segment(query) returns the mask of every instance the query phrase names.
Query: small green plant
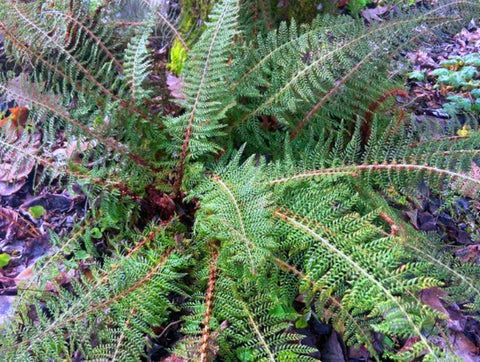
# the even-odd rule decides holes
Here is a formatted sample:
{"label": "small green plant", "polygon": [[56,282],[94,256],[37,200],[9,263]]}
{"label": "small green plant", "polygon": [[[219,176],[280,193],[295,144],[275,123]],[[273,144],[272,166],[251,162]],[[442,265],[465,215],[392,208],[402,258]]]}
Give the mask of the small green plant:
{"label": "small green plant", "polygon": [[[472,53],[464,56],[452,56],[440,63],[441,67],[431,71],[430,75],[436,78],[434,89],[439,89],[441,93],[446,95],[448,101],[443,106],[443,111],[452,117],[462,113],[476,113],[480,112],[480,102],[479,98],[480,92],[480,55],[476,53]],[[409,74],[409,79],[424,80],[417,78],[421,77],[420,72],[414,72]]]}
{"label": "small green plant", "polygon": [[185,62],[187,58],[187,52],[185,48],[181,42],[177,39],[175,39],[171,48],[170,53],[170,61],[167,65],[167,68],[173,73],[178,76],[180,75],[184,66]]}
{"label": "small green plant", "polygon": [[28,209],[28,211],[32,216],[33,218],[37,219],[41,217],[44,214],[45,210],[42,206],[38,205],[37,206],[33,206]]}
{"label": "small green plant", "polygon": [[0,268],[7,266],[11,258],[11,256],[9,254],[3,253],[1,254],[0,255]]}
{"label": "small green plant", "polygon": [[443,67],[432,71],[431,75],[437,77],[437,83],[435,88],[441,87],[441,85],[454,87],[452,88],[456,90],[468,90],[477,88],[480,86],[480,82],[476,79],[479,73],[478,69],[479,65],[475,65],[478,58],[480,60],[478,54],[470,54],[469,56],[461,57],[456,56],[444,61],[439,64]]}
{"label": "small green plant", "polygon": [[347,6],[349,10],[352,14],[358,14],[361,10],[365,9],[367,5],[370,2],[367,0],[349,0]]}
{"label": "small green plant", "polygon": [[426,75],[425,71],[416,70],[407,74],[408,78],[408,79],[418,81],[422,81],[425,79]]}

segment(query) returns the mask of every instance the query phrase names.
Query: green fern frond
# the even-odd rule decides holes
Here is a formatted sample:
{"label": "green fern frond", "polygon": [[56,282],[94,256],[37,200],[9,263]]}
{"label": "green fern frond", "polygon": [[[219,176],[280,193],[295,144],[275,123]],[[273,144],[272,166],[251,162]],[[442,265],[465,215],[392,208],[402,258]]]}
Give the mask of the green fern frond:
{"label": "green fern frond", "polygon": [[[178,19],[144,0],[103,2],[92,8],[88,2],[42,2],[4,1],[0,10],[0,31],[5,38],[5,53],[16,65],[15,71],[1,75],[0,93],[5,100],[28,109],[28,119],[14,130],[11,116],[0,136],[0,157],[9,164],[2,177],[13,181],[23,168],[37,167],[36,183],[51,182],[85,194],[90,210],[69,238],[51,234],[52,252],[36,262],[32,278],[21,284],[11,319],[2,328],[0,355],[1,360],[141,360],[145,355],[159,327],[163,333],[179,323],[178,336],[171,356],[194,360],[295,361],[312,360],[316,349],[304,345],[298,326],[318,318],[332,324],[348,345],[365,346],[373,358],[440,360],[454,359],[450,346],[437,343],[448,327],[447,315],[422,303],[421,292],[432,287],[443,291],[445,303],[458,303],[464,313],[476,313],[480,307],[477,264],[454,256],[402,220],[402,213],[390,203],[413,199],[426,186],[454,205],[456,194],[477,198],[480,184],[477,163],[480,134],[473,130],[465,137],[454,137],[447,130],[434,136],[422,134],[403,109],[397,109],[396,102],[408,97],[392,69],[395,56],[440,30],[457,27],[473,16],[467,11],[480,9],[477,1],[459,0],[440,3],[430,9],[394,15],[388,21],[368,25],[346,16],[316,18],[309,26],[293,20],[275,30],[270,18],[250,23],[245,16],[260,9],[260,18],[272,10],[265,1],[224,0],[216,2],[200,39],[190,49],[169,16]],[[173,106],[163,95],[153,96],[153,86],[166,87],[156,73],[164,64],[150,48],[154,44],[169,45],[174,37],[188,52],[183,75],[182,98]],[[62,271],[76,273],[77,279],[62,284],[50,281]],[[100,235],[108,245],[107,253],[97,251],[94,239]],[[125,11],[136,8],[131,25]],[[67,147],[84,157],[67,157]],[[224,151],[225,155],[214,167],[215,158]],[[374,336],[383,338],[378,349]],[[79,271],[79,258],[87,270]]]}
{"label": "green fern frond", "polygon": [[[137,359],[144,354],[145,334],[151,334],[151,327],[163,323],[174,308],[168,297],[170,292],[185,293],[177,285],[177,280],[181,275],[175,271],[184,264],[185,260],[173,251],[165,236],[158,233],[148,248],[143,248],[119,260],[107,260],[102,268],[94,267],[90,269],[91,280],[85,277],[80,282],[72,282],[72,291],[57,286],[53,295],[48,293],[42,296],[38,296],[31,292],[24,296],[24,304],[17,308],[18,319],[14,319],[4,331],[6,336],[0,349],[2,360],[11,361],[34,359],[46,360],[79,354],[91,359],[103,358],[124,360]],[[23,320],[28,320],[30,313],[35,313],[39,323],[34,328],[22,327]],[[16,343],[18,333],[22,333],[22,343]],[[30,302],[36,300],[38,304],[32,308],[28,301],[30,297]],[[114,279],[110,275],[111,271],[118,275]],[[90,338],[96,338],[95,344]],[[68,342],[66,335],[68,328]]]}
{"label": "green fern frond", "polygon": [[237,32],[238,0],[226,0],[218,3],[212,12],[209,25],[189,55],[190,57],[185,65],[183,78],[185,85],[182,91],[186,98],[178,103],[185,109],[185,114],[176,118],[169,118],[165,124],[166,129],[172,138],[172,143],[167,151],[175,158],[179,158],[175,187],[177,191],[182,185],[186,160],[194,160],[205,154],[214,153],[221,148],[209,139],[223,135],[221,121],[227,111],[232,105],[233,97],[228,95],[226,81],[229,71],[228,58],[231,50],[230,43]]}
{"label": "green fern frond", "polygon": [[[259,175],[253,166],[254,160],[252,158],[239,168],[234,161],[226,167],[218,170],[219,175],[215,174],[211,177],[210,182],[202,183],[194,194],[201,198],[202,206],[197,215],[197,222],[195,228],[198,238],[208,244],[218,240],[221,244],[219,263],[221,268],[224,262],[235,265],[239,272],[238,277],[242,278],[251,273],[256,274],[258,269],[264,265],[270,249],[274,245],[271,236],[267,234],[271,226],[270,215],[265,209],[269,206],[270,202],[264,188],[258,186]],[[248,184],[239,184],[238,180],[248,179]],[[245,205],[250,205],[249,210],[245,209]],[[263,234],[262,230],[268,231]]]}
{"label": "green fern frond", "polygon": [[[370,343],[372,331],[380,331],[391,338],[417,338],[419,346],[412,347],[406,355],[396,357],[405,360],[408,353],[418,356],[426,350],[433,358],[443,358],[451,352],[439,348],[425,337],[425,332],[434,333],[442,328],[439,323],[445,316],[422,304],[417,295],[421,290],[441,286],[449,277],[425,273],[424,269],[432,265],[432,261],[409,253],[405,246],[416,243],[414,239],[402,235],[396,236],[399,228],[395,225],[382,226],[379,210],[371,210],[375,203],[362,201],[363,195],[355,191],[355,174],[330,175],[318,171],[314,177],[294,177],[273,183],[271,176],[262,179],[263,168],[285,171],[278,164],[267,167],[261,164],[255,166],[252,159],[238,166],[238,154],[231,164],[217,170],[216,174],[199,189],[201,207],[197,227],[198,236],[220,241],[218,263],[221,273],[234,273],[235,280],[241,280],[232,265],[232,256],[225,253],[233,249],[246,265],[251,258],[245,256],[245,245],[241,244],[242,250],[230,243],[245,239],[239,234],[248,224],[248,240],[255,240],[255,231],[270,230],[271,246],[258,250],[264,261],[254,260],[259,265],[257,274],[268,287],[269,283],[263,275],[262,266],[274,261],[280,269],[293,272],[299,278],[298,292],[308,296],[320,309],[325,308],[335,324],[348,331],[345,335],[348,343],[369,345],[372,353],[376,353]],[[251,201],[244,201],[239,195],[252,195]],[[266,201],[259,196],[269,194],[268,188],[273,192]],[[254,209],[262,212],[243,209],[258,202]],[[471,296],[475,289],[470,288],[465,295]],[[216,301],[223,296],[217,290]],[[228,303],[232,305],[239,301],[230,299]],[[222,264],[225,257],[229,264]],[[209,225],[204,233],[203,225]],[[249,215],[256,216],[249,220]],[[343,316],[340,322],[338,315]]]}
{"label": "green fern frond", "polygon": [[235,321],[228,325],[219,338],[220,353],[224,353],[226,358],[234,360],[275,361],[287,361],[291,360],[302,361],[311,361],[316,360],[308,356],[314,350],[298,342],[300,335],[289,332],[290,322],[282,320],[282,313],[278,314],[278,302],[265,290],[260,289],[253,284],[248,284],[241,288],[235,287],[232,280],[220,282],[219,289],[225,288],[234,290],[237,295],[233,298],[221,293],[217,297],[217,312],[220,320]]}
{"label": "green fern frond", "polygon": [[293,20],[288,27],[284,22],[277,30],[259,37],[254,43],[247,43],[235,59],[238,81],[234,82],[232,88],[243,102],[232,115],[234,128],[245,141],[250,140],[254,134],[260,141],[256,147],[261,150],[266,138],[271,142],[272,137],[259,126],[256,117],[264,115],[275,118],[279,124],[290,130],[291,137],[295,137],[310,119],[314,121],[332,122],[326,126],[331,127],[334,119],[350,122],[367,113],[368,107],[387,89],[395,87],[395,80],[386,76],[387,64],[391,62],[391,55],[407,49],[414,41],[431,34],[435,28],[447,28],[459,22],[458,11],[467,14],[468,9],[478,9],[478,3],[465,1],[447,2],[425,14],[410,13],[396,20],[367,27],[359,20],[355,21],[347,17],[319,17],[311,25],[298,27]]}
{"label": "green fern frond", "polygon": [[[23,63],[27,60],[38,66],[37,70],[47,70],[44,74],[45,81],[50,82],[55,78],[63,74],[67,76],[62,79],[74,87],[79,86],[82,92],[104,95],[114,100],[119,98],[107,85],[114,83],[117,74],[112,66],[113,61],[111,52],[106,53],[104,49],[114,49],[114,46],[104,44],[100,39],[109,39],[103,31],[112,31],[107,27],[97,28],[92,32],[87,25],[78,26],[89,22],[84,4],[77,2],[72,10],[66,3],[58,10],[49,8],[47,3],[40,4],[44,11],[38,11],[36,3],[4,2],[1,14],[3,33],[11,43],[10,53]],[[81,20],[72,22],[73,10],[77,16],[81,16]],[[47,64],[51,64],[59,72],[52,72]],[[88,66],[88,63],[97,65],[96,67]],[[81,83],[84,78],[89,84]],[[60,16],[59,11],[66,15]],[[100,41],[101,47],[96,43]],[[80,47],[80,43],[86,45]],[[37,59],[41,60],[37,64]]]}
{"label": "green fern frond", "polygon": [[124,75],[130,88],[132,100],[134,104],[148,97],[152,93],[142,88],[142,84],[148,76],[151,65],[149,52],[147,47],[150,35],[152,32],[153,28],[151,24],[147,24],[147,26],[136,36],[131,39],[125,50],[124,67]]}

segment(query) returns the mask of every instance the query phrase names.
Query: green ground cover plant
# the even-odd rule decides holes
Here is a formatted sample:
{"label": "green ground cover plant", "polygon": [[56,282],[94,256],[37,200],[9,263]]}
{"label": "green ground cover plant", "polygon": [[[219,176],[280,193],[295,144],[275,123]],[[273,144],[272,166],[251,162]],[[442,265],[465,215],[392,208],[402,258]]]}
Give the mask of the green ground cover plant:
{"label": "green ground cover plant", "polygon": [[[437,342],[446,333],[447,315],[422,303],[419,292],[434,287],[444,291],[446,302],[458,302],[464,312],[474,316],[480,309],[479,265],[472,262],[459,263],[433,236],[416,230],[402,219],[394,201],[420,195],[420,185],[451,201],[460,196],[477,197],[480,181],[473,166],[478,158],[480,133],[473,129],[464,137],[445,136],[424,140],[398,101],[407,94],[393,70],[399,54],[444,32],[455,32],[480,11],[479,1],[455,0],[418,10],[399,11],[387,21],[368,24],[350,16],[317,15],[311,22],[282,21],[264,11],[256,0],[216,0],[201,35],[190,44],[167,12],[145,1],[135,2],[143,17],[129,24],[112,16],[127,5],[125,1],[106,1],[90,4],[86,1],[1,1],[0,6],[0,32],[4,38],[4,52],[16,67],[1,75],[0,92],[3,98],[29,111],[25,124],[13,124],[13,118],[2,127],[0,155],[18,170],[28,162],[35,162],[36,183],[62,185],[72,194],[87,195],[89,212],[66,238],[50,232],[53,251],[36,262],[32,277],[24,281],[14,303],[14,315],[1,327],[0,356],[1,361],[97,360],[136,361],[146,357],[151,344],[171,323],[181,324],[181,337],[162,352],[168,356],[190,361],[313,361],[315,349],[301,343],[302,335],[298,330],[316,315],[335,326],[349,346],[363,346],[374,359],[441,361],[456,360],[452,345]],[[152,39],[165,45],[182,44],[187,55],[180,72],[183,85],[174,103],[178,110],[170,113],[158,94],[165,94],[166,82],[152,80],[156,68]],[[73,144],[82,157],[53,154],[59,136]],[[67,287],[55,281],[61,271],[77,271]],[[95,249],[95,240],[104,240],[107,250]],[[374,344],[374,335],[380,338],[381,348]]]}

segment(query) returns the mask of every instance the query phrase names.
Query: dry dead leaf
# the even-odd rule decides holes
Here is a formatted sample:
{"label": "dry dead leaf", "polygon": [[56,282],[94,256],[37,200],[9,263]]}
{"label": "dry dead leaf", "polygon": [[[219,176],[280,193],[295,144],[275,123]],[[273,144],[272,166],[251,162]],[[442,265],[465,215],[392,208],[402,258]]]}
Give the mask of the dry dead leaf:
{"label": "dry dead leaf", "polygon": [[455,332],[450,335],[450,342],[452,343],[454,352],[457,356],[461,358],[466,362],[480,362],[480,353],[479,348],[475,346],[475,345],[464,333],[460,332]]}
{"label": "dry dead leaf", "polygon": [[6,182],[0,181],[0,196],[9,196],[17,192],[25,185],[26,181],[27,180],[19,180],[15,182]]}
{"label": "dry dead leaf", "polygon": [[374,21],[383,22],[383,20],[380,16],[385,14],[392,9],[392,5],[387,5],[383,6],[378,6],[374,8],[369,9],[365,9],[360,12],[362,17],[369,23],[373,22]]}
{"label": "dry dead leaf", "polygon": [[32,236],[36,236],[30,229],[31,227],[18,213],[13,210],[5,208],[0,206],[0,241],[3,246],[9,243],[15,236],[18,240],[24,238],[28,235]]}
{"label": "dry dead leaf", "polygon": [[476,263],[480,263],[480,245],[470,245],[466,247],[459,250],[455,253],[455,256],[459,257],[462,261]]}
{"label": "dry dead leaf", "polygon": [[178,99],[185,99],[185,97],[181,92],[181,91],[183,87],[183,81],[179,78],[169,72],[167,72],[167,85],[172,97]]}
{"label": "dry dead leaf", "polygon": [[406,57],[416,65],[418,66],[432,68],[437,68],[439,67],[438,63],[434,61],[432,57],[425,51],[422,50],[418,50],[414,52],[410,52],[406,54]]}
{"label": "dry dead leaf", "polygon": [[439,299],[446,297],[447,293],[441,289],[436,287],[426,289],[419,291],[419,296],[422,303],[428,305],[433,309],[438,311],[448,316],[448,312],[443,305],[442,301]]}
{"label": "dry dead leaf", "polygon": [[16,163],[6,163],[0,164],[0,181],[5,182],[12,182],[26,178],[32,170],[35,164],[33,160],[25,158],[22,159],[12,160]]}
{"label": "dry dead leaf", "polygon": [[33,274],[33,264],[26,268],[15,277],[14,280],[17,284],[18,286],[18,283],[30,278]]}

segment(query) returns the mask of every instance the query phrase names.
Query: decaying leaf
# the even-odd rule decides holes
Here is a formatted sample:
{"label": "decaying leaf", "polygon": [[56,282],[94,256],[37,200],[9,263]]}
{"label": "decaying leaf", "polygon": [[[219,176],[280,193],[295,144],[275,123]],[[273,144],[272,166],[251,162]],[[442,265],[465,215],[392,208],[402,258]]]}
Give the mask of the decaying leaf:
{"label": "decaying leaf", "polygon": [[369,23],[373,22],[374,21],[382,22],[383,20],[380,16],[384,14],[385,14],[392,9],[392,5],[386,5],[384,6],[378,6],[374,8],[369,9],[365,9],[360,12],[362,17]]}
{"label": "decaying leaf", "polygon": [[17,212],[0,206],[0,241],[2,245],[6,245],[15,237],[21,239],[25,237],[29,234],[31,234],[30,227]]}

